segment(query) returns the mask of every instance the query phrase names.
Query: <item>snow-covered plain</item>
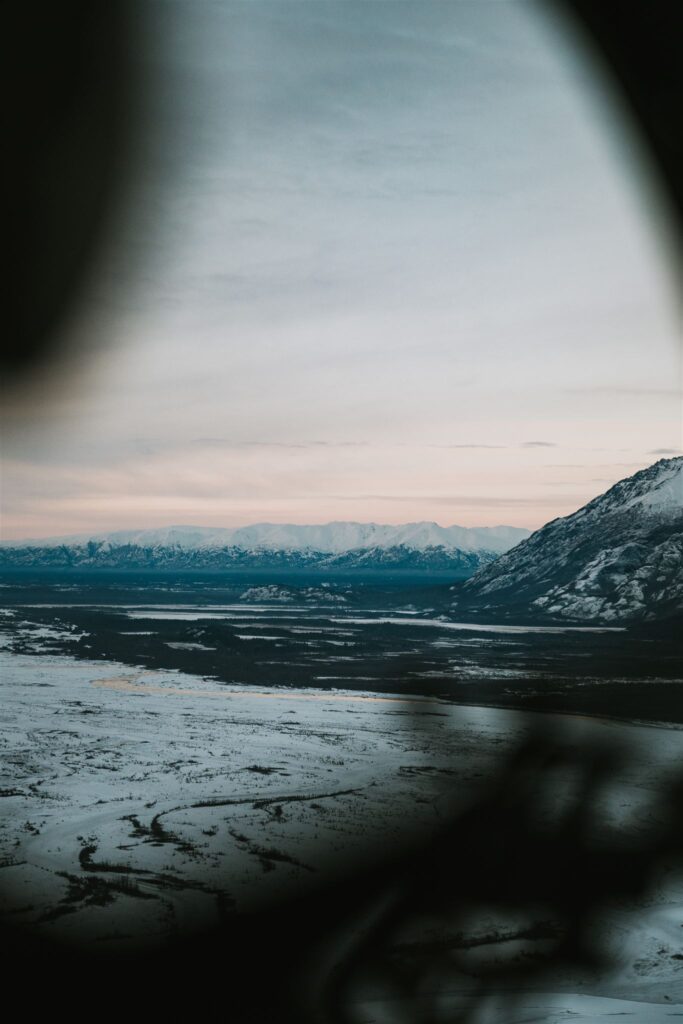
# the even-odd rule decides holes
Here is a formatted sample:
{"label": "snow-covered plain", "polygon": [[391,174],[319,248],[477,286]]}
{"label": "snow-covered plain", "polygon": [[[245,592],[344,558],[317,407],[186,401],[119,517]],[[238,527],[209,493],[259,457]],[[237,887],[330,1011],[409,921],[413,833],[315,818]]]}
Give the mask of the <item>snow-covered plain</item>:
{"label": "snow-covered plain", "polygon": [[[0,901],[7,918],[40,934],[118,949],[143,946],[217,922],[234,910],[266,904],[284,891],[309,887],[351,865],[379,859],[388,844],[408,843],[437,829],[446,812],[475,800],[504,756],[547,716],[494,709],[455,707],[440,701],[336,690],[300,690],[227,686],[179,672],[140,670],[108,661],[86,662],[55,655],[19,655],[0,650],[3,705],[0,730],[4,774],[0,790],[4,812],[0,846]],[[683,1013],[683,961],[680,957],[683,922],[683,881],[669,878],[650,891],[646,906],[613,906],[602,925],[616,958],[616,970],[588,986],[576,977],[560,978],[552,992],[528,993],[502,1012],[493,995],[481,1022],[600,1020],[616,1015],[656,1022]],[[637,834],[651,818],[658,781],[683,761],[683,731],[574,718],[565,720],[574,741],[628,744],[628,758],[600,808],[602,826]],[[390,1006],[359,997],[359,1019],[383,1020]]]}
{"label": "snow-covered plain", "polygon": [[[387,837],[405,838],[416,824],[434,828],[433,771],[453,772],[449,721],[454,711],[435,702],[356,693],[249,689],[222,686],[179,673],[146,671],[106,662],[76,662],[68,658],[2,654],[2,741],[4,767],[1,896],[16,920],[48,933],[118,943],[161,940],[171,931],[212,923],[233,899],[241,906],[270,899],[285,884],[299,885],[321,871],[379,852]],[[490,732],[511,742],[515,736],[494,711],[489,722],[464,724],[459,733],[459,772],[450,778],[461,795],[469,794],[470,779],[483,776],[489,764],[482,739]],[[112,888],[104,907],[90,899],[95,878]],[[405,805],[418,811],[409,819],[399,810]]]}

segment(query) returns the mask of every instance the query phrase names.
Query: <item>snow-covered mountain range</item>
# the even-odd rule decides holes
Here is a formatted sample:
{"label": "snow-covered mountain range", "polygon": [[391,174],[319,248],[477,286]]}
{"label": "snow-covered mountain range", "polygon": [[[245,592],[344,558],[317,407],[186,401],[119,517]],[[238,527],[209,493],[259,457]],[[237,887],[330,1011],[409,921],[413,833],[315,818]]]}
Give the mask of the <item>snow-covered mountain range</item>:
{"label": "snow-covered mountain range", "polygon": [[0,544],[0,566],[59,566],[194,568],[262,567],[359,568],[452,569],[457,576],[468,576],[528,536],[530,531],[510,526],[467,528],[458,526],[442,527],[430,521],[394,526],[371,523],[333,522],[321,525],[264,524],[235,528],[180,526],[9,542]]}
{"label": "snow-covered mountain range", "polygon": [[553,520],[493,563],[484,567],[463,585],[458,606],[491,614],[528,612],[575,620],[627,621],[650,620],[683,611],[683,457],[663,459],[621,481],[570,516]]}
{"label": "snow-covered mountain range", "polygon": [[662,617],[683,611],[683,457],[662,460],[620,482],[570,516],[554,520],[534,533],[515,527],[468,528],[423,522],[394,526],[370,523],[336,522],[320,525],[264,524],[235,528],[180,526],[0,543],[0,567],[54,568],[60,567],[194,569],[322,569],[342,571],[357,569],[443,570],[464,581],[452,607],[456,613],[496,618],[520,614],[576,621],[639,621]]}

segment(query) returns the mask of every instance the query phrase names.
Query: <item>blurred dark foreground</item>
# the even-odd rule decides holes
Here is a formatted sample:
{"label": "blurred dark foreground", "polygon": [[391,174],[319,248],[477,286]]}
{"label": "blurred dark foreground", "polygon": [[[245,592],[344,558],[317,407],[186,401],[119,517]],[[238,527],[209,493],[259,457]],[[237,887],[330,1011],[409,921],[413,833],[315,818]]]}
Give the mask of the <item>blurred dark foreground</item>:
{"label": "blurred dark foreground", "polygon": [[[156,949],[115,954],[92,947],[58,945],[7,929],[2,938],[2,962],[9,978],[27,968],[38,983],[27,995],[31,1009],[49,1008],[55,999],[70,1001],[95,986],[109,1009],[173,1015],[181,998],[190,999],[194,1012],[227,1015],[230,1020],[349,1024],[370,1020],[474,1023],[496,996],[511,1013],[516,1001],[532,990],[552,992],[568,978],[579,978],[588,993],[618,965],[603,940],[602,919],[617,905],[645,905],[663,879],[680,873],[683,866],[683,771],[653,795],[636,832],[608,829],[602,821],[600,801],[628,751],[575,744],[560,729],[554,736],[536,735],[515,752],[481,798],[446,822],[433,839],[408,851],[388,851],[381,863],[284,900],[262,912],[241,915],[226,906],[223,924],[214,930],[178,937]],[[572,778],[571,796],[559,797],[556,785],[559,778]],[[667,955],[683,961],[683,937],[679,949]],[[484,1019],[505,1023],[506,1011]],[[657,1000],[681,1001],[662,990]],[[480,927],[493,913],[497,926]]]}

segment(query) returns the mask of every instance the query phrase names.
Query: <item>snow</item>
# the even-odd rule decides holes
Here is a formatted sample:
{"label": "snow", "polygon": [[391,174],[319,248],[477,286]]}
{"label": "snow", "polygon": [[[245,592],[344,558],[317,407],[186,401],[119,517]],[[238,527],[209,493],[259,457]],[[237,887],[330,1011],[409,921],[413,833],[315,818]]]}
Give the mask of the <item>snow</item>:
{"label": "snow", "polygon": [[375,618],[347,618],[331,619],[332,622],[357,625],[380,624],[416,626],[449,629],[447,630],[485,632],[505,634],[526,633],[549,633],[586,632],[593,633],[616,632],[623,631],[623,627],[581,627],[560,625],[554,626],[545,626],[475,623],[471,622],[454,622],[440,619],[427,619],[417,618],[405,619],[397,617],[386,616]]}
{"label": "snow", "polygon": [[662,468],[654,485],[643,493],[625,502],[624,507],[629,508],[638,506],[649,512],[662,512],[679,511],[683,509],[683,457],[676,459],[668,460],[670,464]]}
{"label": "snow", "polygon": [[200,643],[190,642],[166,642],[165,645],[172,649],[179,650],[192,650],[215,651],[217,648],[204,645]]}
{"label": "snow", "polygon": [[240,595],[240,601],[269,601],[290,602],[293,600],[293,596],[287,589],[277,585],[267,585],[265,586],[256,586],[248,589]]}
{"label": "snow", "polygon": [[[588,995],[582,993],[528,994],[511,999],[509,992],[490,991],[481,1003],[481,996],[475,1000],[464,995],[447,995],[438,1000],[443,1020],[470,1020],[475,1024],[587,1024],[614,1024],[614,1018],[624,1018],[628,1024],[671,1024],[672,1018],[682,1016],[679,1003],[667,1002],[662,1004]],[[360,999],[354,1006],[359,1020],[380,1023],[403,1019],[400,1003],[385,999]],[[429,1019],[427,1015],[432,1009],[433,1003],[428,997],[415,1003],[416,1020]]]}
{"label": "snow", "polygon": [[91,542],[112,547],[124,545],[193,549],[232,547],[248,551],[314,551],[332,554],[374,548],[389,548],[403,545],[416,551],[437,546],[469,552],[484,550],[499,553],[507,550],[529,535],[530,531],[521,528],[505,526],[472,528],[458,526],[442,527],[433,522],[408,523],[400,526],[354,522],[333,522],[319,525],[263,524],[234,528],[221,528],[190,526],[172,526],[154,529],[122,530],[98,534],[83,534],[61,537],[1,542],[4,547],[42,547],[86,545]]}
{"label": "snow", "polygon": [[[153,937],[186,922],[191,911],[212,922],[218,893],[226,890],[249,905],[279,890],[283,876],[298,885],[304,873],[294,865],[280,864],[272,873],[262,874],[256,849],[276,845],[297,861],[333,859],[337,866],[382,845],[387,835],[398,836],[409,827],[398,808],[415,806],[415,796],[426,795],[431,784],[427,778],[402,779],[399,769],[409,751],[410,762],[434,765],[451,756],[437,732],[416,733],[402,713],[415,702],[412,698],[339,691],[300,691],[221,686],[180,672],[155,672],[108,662],[83,662],[55,656],[0,655],[3,707],[0,734],[5,770],[0,786],[17,794],[4,797],[5,825],[0,844],[0,860],[8,862],[0,879],[0,902],[11,902],[20,893],[24,909],[17,918],[31,923],[49,908],[58,908],[67,884],[58,872],[82,875],[79,859],[84,843],[98,847],[93,860],[120,864],[154,900],[142,902],[120,895],[110,909],[79,906],[76,912],[41,925],[52,935],[84,928],[99,936],[132,929]],[[131,815],[146,829],[157,815],[194,849],[190,854],[180,846],[151,844],[132,827]],[[303,793],[311,799],[278,823],[253,805],[255,800]],[[466,729],[459,739],[460,757],[468,757],[468,768],[481,757],[481,741],[474,748]],[[476,728],[479,739],[492,729],[499,745],[504,722],[492,711],[489,724]],[[232,828],[249,837],[249,848],[236,847],[225,824],[226,812]],[[198,801],[236,800],[235,807],[196,807]],[[437,821],[432,806],[419,807],[427,828]],[[270,775],[252,774],[245,769],[255,763],[274,769]],[[326,802],[336,815],[330,820],[314,806]],[[321,835],[319,848],[310,849],[313,830]],[[204,899],[197,886],[209,887],[214,895]],[[341,835],[338,814],[347,822]],[[437,701],[421,701],[431,707],[442,707]],[[347,707],[357,714],[339,715]],[[512,729],[507,743],[520,733]],[[216,838],[205,832],[217,827]]]}
{"label": "snow", "polygon": [[[0,841],[0,901],[16,922],[49,936],[108,942],[111,950],[216,923],[228,897],[242,910],[270,901],[288,887],[298,892],[412,837],[438,829],[445,813],[474,799],[505,753],[538,728],[556,728],[556,716],[488,708],[458,708],[434,699],[334,690],[298,690],[225,686],[180,672],[149,671],[112,663],[0,653],[3,708],[0,737],[3,750],[4,826]],[[600,922],[615,957],[614,969],[586,983],[577,975],[548,978],[543,992],[525,991],[511,1007],[508,995],[490,991],[483,1021],[597,1022],[615,1015],[662,1023],[679,1012],[683,1001],[683,969],[676,958],[683,921],[683,879],[671,873],[648,892],[641,905],[610,905]],[[601,829],[621,829],[636,837],[655,825],[657,784],[683,761],[683,731],[567,717],[562,722],[572,743],[598,742],[602,749],[626,749],[617,778],[605,791],[596,810]],[[63,872],[84,886],[96,879],[109,888],[111,902],[101,907],[71,896],[66,914],[63,898],[72,884]],[[396,1019],[384,994],[362,993],[355,1002],[364,1020]],[[465,997],[446,991],[443,1010]],[[416,716],[405,713],[417,707],[439,714]]]}

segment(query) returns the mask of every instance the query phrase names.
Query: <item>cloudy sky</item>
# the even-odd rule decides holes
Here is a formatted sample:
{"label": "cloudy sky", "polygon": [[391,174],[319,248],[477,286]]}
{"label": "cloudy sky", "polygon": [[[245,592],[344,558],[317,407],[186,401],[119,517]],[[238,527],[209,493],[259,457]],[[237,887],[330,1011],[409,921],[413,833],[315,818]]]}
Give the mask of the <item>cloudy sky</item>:
{"label": "cloudy sky", "polygon": [[145,45],[139,54],[150,90],[144,169],[127,217],[120,217],[87,299],[67,329],[77,356],[44,374],[38,387],[9,403],[4,426],[3,537],[11,538],[173,524],[236,525],[262,521],[315,522],[343,519],[397,523],[429,518],[443,524],[536,526],[574,510],[614,481],[681,448],[681,345],[671,275],[637,151],[606,97],[599,93],[570,32],[526,2],[381,2],[146,0]]}

